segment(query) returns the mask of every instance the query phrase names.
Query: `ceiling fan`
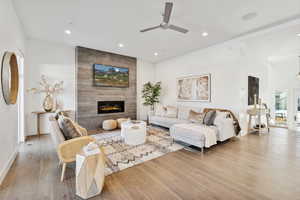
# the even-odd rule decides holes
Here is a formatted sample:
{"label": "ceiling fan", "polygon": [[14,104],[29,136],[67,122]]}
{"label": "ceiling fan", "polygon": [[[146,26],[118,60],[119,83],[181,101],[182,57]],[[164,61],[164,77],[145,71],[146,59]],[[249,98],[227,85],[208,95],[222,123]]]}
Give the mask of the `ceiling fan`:
{"label": "ceiling fan", "polygon": [[145,32],[160,28],[165,30],[169,29],[171,30],[180,32],[185,34],[186,32],[187,34],[188,30],[184,28],[170,24],[169,25],[170,17],[172,12],[173,4],[172,2],[166,2],[165,4],[165,8],[163,16],[163,21],[160,25],[148,28],[139,31],[141,32]]}

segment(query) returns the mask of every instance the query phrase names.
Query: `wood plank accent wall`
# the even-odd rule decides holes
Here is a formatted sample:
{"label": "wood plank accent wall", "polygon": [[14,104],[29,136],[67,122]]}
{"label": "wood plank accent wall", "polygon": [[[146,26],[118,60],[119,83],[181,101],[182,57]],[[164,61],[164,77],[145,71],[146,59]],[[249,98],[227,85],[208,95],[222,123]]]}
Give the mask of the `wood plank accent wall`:
{"label": "wood plank accent wall", "polygon": [[[92,49],[81,47],[76,47],[76,87],[76,118],[79,124],[89,130],[93,130],[99,128],[101,128],[103,120],[108,119],[116,119],[122,117],[129,117],[132,119],[136,119],[136,104],[137,100],[136,77],[136,58],[116,54]],[[93,86],[93,64],[101,64],[129,68],[129,88],[100,87]],[[101,114],[102,115],[97,114],[97,101],[125,101],[125,113]]]}

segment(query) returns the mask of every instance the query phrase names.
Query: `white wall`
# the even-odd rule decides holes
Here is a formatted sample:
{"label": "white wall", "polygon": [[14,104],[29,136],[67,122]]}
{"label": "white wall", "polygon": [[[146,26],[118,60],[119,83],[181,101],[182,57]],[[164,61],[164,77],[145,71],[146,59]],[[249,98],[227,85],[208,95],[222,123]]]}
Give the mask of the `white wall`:
{"label": "white wall", "polygon": [[[25,74],[25,89],[34,87],[38,87],[38,82],[40,81],[41,75],[45,75],[49,80],[50,84],[59,81],[64,81],[64,90],[58,98],[60,103],[65,110],[75,110],[75,49],[74,47],[42,41],[36,40],[27,40],[26,47],[27,45],[27,54],[25,62],[26,67]],[[33,94],[27,92],[25,95],[25,103],[26,107],[25,111],[26,119],[26,129],[27,135],[31,135],[36,134],[36,116],[31,113],[34,111],[43,111],[42,102],[43,104],[44,94]],[[41,119],[41,126],[42,132],[49,132],[49,128],[46,123],[48,115],[44,115],[45,119]]]}
{"label": "white wall", "polygon": [[[252,49],[248,47],[246,42],[240,41],[233,41],[213,46],[206,49],[200,50],[162,62],[157,64],[155,73],[156,81],[162,81],[162,87],[163,87],[161,100],[163,104],[169,104],[174,105],[178,104],[192,106],[222,108],[229,109],[236,113],[240,120],[242,126],[245,132],[246,124],[245,114],[247,107],[248,79],[248,75],[256,76],[260,78],[260,92],[262,98],[265,99],[264,95],[267,90],[268,77],[267,74],[267,68],[264,61],[256,60],[254,54],[255,49]],[[211,74],[211,103],[195,102],[177,102],[176,97],[176,78],[183,76],[207,74],[207,72]]]}
{"label": "white wall", "polygon": [[[18,105],[6,105],[1,92],[0,97],[0,123],[1,127],[0,134],[1,141],[0,150],[0,185],[15,156],[18,150],[18,142],[17,144],[18,136]],[[10,0],[1,0],[0,3],[0,52],[1,60],[5,51],[9,51],[14,52],[18,54],[20,49],[24,53],[24,37],[22,29],[12,4]]]}
{"label": "white wall", "polygon": [[[42,74],[46,75],[50,81],[63,80],[64,82],[64,92],[60,95],[59,99],[63,101],[64,110],[75,110],[75,77],[76,73],[75,68],[75,47],[58,44],[37,40],[27,40],[26,46],[27,46],[26,66],[25,89],[39,86],[38,83]],[[154,65],[148,62],[138,59],[137,60],[137,117],[140,119],[147,119],[147,107],[142,106],[141,92],[143,84],[149,81],[154,81]],[[25,96],[26,129],[27,135],[33,135],[37,133],[36,126],[36,116],[31,113],[34,111],[39,111],[43,110],[42,106],[44,95],[38,94],[26,93]],[[47,124],[47,114],[41,121],[41,131],[46,133],[49,132],[49,128]]]}
{"label": "white wall", "polygon": [[147,118],[147,114],[150,108],[148,106],[144,106],[143,103],[142,93],[143,85],[144,84],[148,82],[154,82],[155,80],[155,71],[154,64],[138,59],[137,62],[137,118],[141,120],[146,120]]}

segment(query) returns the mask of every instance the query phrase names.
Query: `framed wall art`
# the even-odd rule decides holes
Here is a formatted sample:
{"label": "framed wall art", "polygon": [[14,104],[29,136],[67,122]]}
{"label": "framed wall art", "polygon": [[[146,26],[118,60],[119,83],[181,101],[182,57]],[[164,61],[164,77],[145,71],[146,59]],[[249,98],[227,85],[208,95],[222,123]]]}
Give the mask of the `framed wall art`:
{"label": "framed wall art", "polygon": [[211,75],[209,74],[205,74],[203,75],[194,75],[177,78],[177,100],[180,101],[193,101],[206,102],[210,102],[211,100]]}

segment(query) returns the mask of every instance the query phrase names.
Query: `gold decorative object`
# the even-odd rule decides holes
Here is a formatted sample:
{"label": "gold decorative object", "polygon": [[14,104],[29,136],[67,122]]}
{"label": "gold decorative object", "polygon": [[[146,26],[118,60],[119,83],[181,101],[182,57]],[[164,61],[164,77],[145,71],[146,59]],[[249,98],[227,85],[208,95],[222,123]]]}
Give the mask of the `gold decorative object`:
{"label": "gold decorative object", "polygon": [[54,106],[54,102],[52,96],[49,94],[47,94],[45,98],[43,103],[43,107],[46,112],[48,112],[52,111]]}
{"label": "gold decorative object", "polygon": [[17,101],[19,83],[19,79],[18,68],[17,58],[15,54],[11,52],[5,52],[5,53],[2,60],[1,75],[1,79],[2,91],[4,99],[7,105],[15,104]]}
{"label": "gold decorative object", "polygon": [[43,107],[46,112],[48,112],[52,111],[56,109],[55,106],[54,95],[62,91],[63,91],[63,81],[58,82],[60,83],[55,83],[54,85],[50,85],[44,75],[41,76],[41,81],[39,82],[40,88],[31,88],[27,90],[28,92],[39,93],[44,93],[46,94],[45,98],[43,102]]}

